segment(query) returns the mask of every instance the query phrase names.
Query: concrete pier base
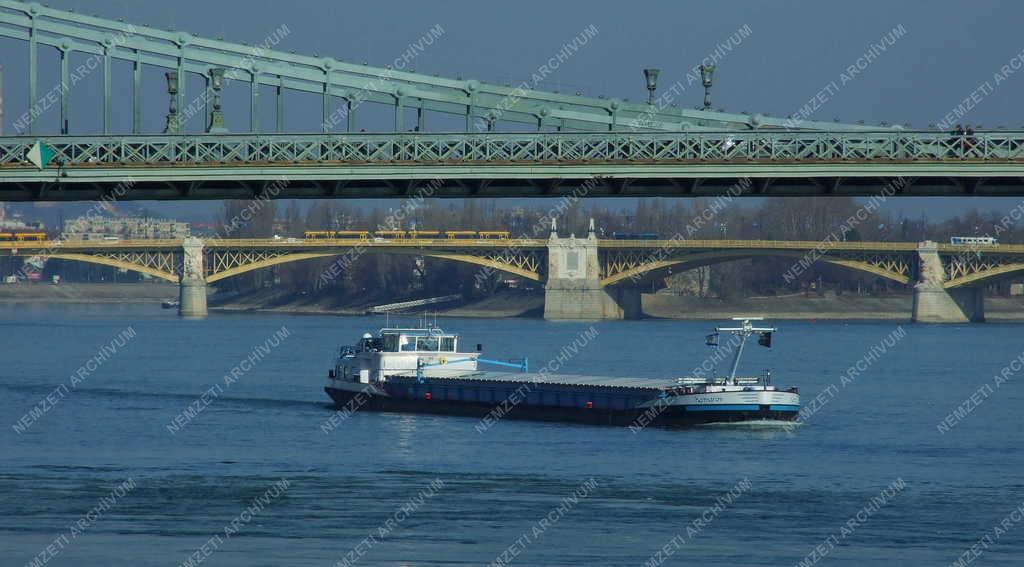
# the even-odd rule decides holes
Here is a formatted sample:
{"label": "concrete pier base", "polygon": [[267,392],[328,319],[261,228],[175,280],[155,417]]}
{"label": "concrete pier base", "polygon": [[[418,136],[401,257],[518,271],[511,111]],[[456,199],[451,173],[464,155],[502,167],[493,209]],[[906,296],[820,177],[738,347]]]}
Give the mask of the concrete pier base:
{"label": "concrete pier base", "polygon": [[204,270],[204,245],[202,240],[197,238],[186,238],[183,243],[183,249],[181,275],[179,287],[179,315],[185,317],[207,317],[207,288]]}
{"label": "concrete pier base", "polygon": [[596,319],[635,319],[641,317],[641,294],[639,288],[602,288],[597,280],[580,282],[576,281],[560,281],[550,282],[545,293],[545,302],[544,317],[549,320]]}
{"label": "concrete pier base", "polygon": [[643,317],[642,302],[642,292],[639,287],[627,286],[621,286],[605,287],[605,291],[616,305],[623,319],[639,319]]}
{"label": "concrete pier base", "polygon": [[949,290],[943,288],[918,284],[914,288],[912,321],[923,323],[955,323],[984,322],[985,318],[983,292],[981,288],[968,288]]}
{"label": "concrete pier base", "polygon": [[207,306],[207,287],[204,281],[194,281],[192,282],[182,282],[179,286],[179,315],[185,317],[204,317],[208,315]]}
{"label": "concrete pier base", "polygon": [[919,281],[914,288],[912,321],[924,323],[957,323],[980,322],[985,321],[983,288],[969,288],[947,289],[942,285],[947,278],[935,244],[931,242],[924,242],[918,247],[919,263]]}

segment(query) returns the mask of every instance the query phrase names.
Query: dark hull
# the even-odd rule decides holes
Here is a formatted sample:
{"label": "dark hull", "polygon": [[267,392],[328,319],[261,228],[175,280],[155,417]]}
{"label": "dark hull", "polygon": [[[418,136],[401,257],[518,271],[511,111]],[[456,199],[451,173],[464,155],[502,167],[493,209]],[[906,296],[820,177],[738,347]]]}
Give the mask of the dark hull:
{"label": "dark hull", "polygon": [[478,402],[454,400],[397,398],[371,395],[326,387],[325,390],[340,410],[417,413],[476,417],[484,419],[484,423],[504,418],[556,422],[567,422],[598,425],[637,426],[688,426],[717,423],[732,423],[758,421],[795,421],[799,411],[773,411],[765,404],[755,411],[688,411],[682,406],[667,406],[660,411],[628,409],[571,408],[545,405],[513,404],[496,404],[492,402]]}

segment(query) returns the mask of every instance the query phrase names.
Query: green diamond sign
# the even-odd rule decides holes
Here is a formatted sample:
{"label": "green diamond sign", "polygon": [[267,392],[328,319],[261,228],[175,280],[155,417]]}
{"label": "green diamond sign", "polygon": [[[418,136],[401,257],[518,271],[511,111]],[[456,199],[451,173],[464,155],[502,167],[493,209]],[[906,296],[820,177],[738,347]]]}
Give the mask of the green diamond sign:
{"label": "green diamond sign", "polygon": [[45,169],[55,155],[54,149],[42,142],[37,142],[27,153],[27,159],[40,170]]}

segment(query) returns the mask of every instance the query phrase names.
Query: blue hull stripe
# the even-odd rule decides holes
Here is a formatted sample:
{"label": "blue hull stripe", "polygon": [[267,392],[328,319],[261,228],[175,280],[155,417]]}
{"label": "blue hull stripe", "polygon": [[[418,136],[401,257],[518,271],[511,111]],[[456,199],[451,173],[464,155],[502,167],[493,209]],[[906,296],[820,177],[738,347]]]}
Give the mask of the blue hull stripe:
{"label": "blue hull stripe", "polygon": [[741,405],[720,404],[716,405],[702,405],[686,406],[688,411],[758,411],[761,407],[758,405]]}
{"label": "blue hull stripe", "polygon": [[797,412],[800,410],[800,406],[796,405],[771,405],[768,411],[786,411]]}

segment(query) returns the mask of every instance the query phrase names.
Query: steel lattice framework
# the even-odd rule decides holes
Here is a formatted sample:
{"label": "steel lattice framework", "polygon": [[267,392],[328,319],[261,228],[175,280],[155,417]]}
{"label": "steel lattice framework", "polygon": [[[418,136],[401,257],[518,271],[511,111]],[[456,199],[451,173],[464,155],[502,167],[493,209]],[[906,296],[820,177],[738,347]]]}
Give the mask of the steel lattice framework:
{"label": "steel lattice framework", "polygon": [[[283,38],[276,30],[272,42],[251,46],[52,9],[36,3],[0,0],[0,36],[24,42],[28,49],[27,95],[30,111],[16,123],[25,137],[0,139],[0,200],[186,199],[343,197],[400,198],[429,183],[440,197],[621,196],[878,194],[896,179],[902,195],[1024,195],[1024,132],[988,131],[960,137],[933,131],[912,131],[675,108],[610,99],[567,95],[355,64],[328,57],[312,57],[270,49]],[[103,119],[103,136],[75,137],[69,101],[74,92],[70,60],[83,57],[103,80],[103,100],[95,107]],[[143,78],[149,66],[167,71],[170,104],[165,135],[142,136]],[[249,133],[240,135],[224,134],[218,100],[218,77],[250,84]],[[285,92],[316,93],[321,99],[323,123],[320,135],[285,134]],[[128,61],[132,68],[132,137],[113,136],[112,77],[116,61]],[[394,112],[394,134],[357,134],[356,108],[365,103],[389,106]],[[40,96],[39,55],[44,48],[58,51],[60,82]],[[258,119],[260,89],[274,88],[277,116],[275,135],[262,135]],[[42,137],[36,117],[52,98],[59,98],[60,135]],[[453,134],[428,133],[428,113],[465,117],[464,132]],[[26,150],[41,139],[58,153],[50,167],[40,171],[26,164]],[[205,134],[183,136],[182,115],[199,103],[204,109]],[[501,123],[535,126],[537,134],[500,134]],[[197,76],[207,85],[197,98],[185,91]],[[415,110],[417,135],[407,134],[405,111]],[[162,100],[145,108],[167,108]],[[478,133],[481,121],[488,133]],[[344,123],[344,133],[333,134]]]}
{"label": "steel lattice framework", "polygon": [[164,274],[177,274],[180,270],[180,254],[171,251],[161,250],[130,250],[128,251],[98,252],[93,255],[97,258],[106,258],[118,264],[140,266]]}
{"label": "steel lattice framework", "polygon": [[388,241],[335,240],[307,241],[290,243],[277,240],[212,240],[205,243],[205,258],[206,280],[210,283],[258,269],[304,260],[345,256],[351,260],[366,254],[398,254],[441,259],[473,264],[539,281],[543,279],[546,268],[546,241],[526,239],[504,240],[453,241],[445,239],[426,239],[408,240],[403,239]]}
{"label": "steel lattice framework", "polygon": [[870,195],[885,191],[891,195],[1024,195],[1024,132],[981,132],[970,138],[934,132],[726,132],[674,133],[334,135],[62,137],[45,140],[55,149],[56,159],[43,171],[28,164],[25,157],[35,138],[0,138],[0,200],[175,199],[333,197],[406,197],[428,186],[432,197],[626,196],[745,195]]}
{"label": "steel lattice framework", "polygon": [[1024,256],[1007,250],[1005,246],[972,246],[967,250],[958,250],[950,245],[940,250],[940,257],[946,272],[945,287],[952,288],[984,285],[1000,279],[1019,275],[1024,269]]}
{"label": "steel lattice framework", "polygon": [[614,248],[607,247],[600,249],[601,281],[604,286],[627,284],[654,277],[662,277],[676,268],[683,270],[725,262],[762,257],[780,257],[791,258],[797,275],[816,262],[821,261],[869,273],[904,284],[911,282],[916,276],[916,250],[913,246],[876,250],[872,250],[853,243],[739,241],[664,241],[658,244],[645,244],[641,241]]}
{"label": "steel lattice framework", "polygon": [[204,260],[205,273],[206,281],[210,283],[238,274],[283,263],[283,260],[294,261],[288,256],[297,255],[289,250],[280,249],[241,248],[235,249],[218,247],[207,250]]}
{"label": "steel lattice framework", "polygon": [[135,271],[161,279],[177,283],[181,272],[180,259],[181,255],[170,251],[155,250],[151,251],[114,251],[108,252],[100,251],[76,253],[76,252],[55,251],[51,253],[42,255],[50,258],[79,261]]}
{"label": "steel lattice framework", "polygon": [[[985,131],[966,137],[931,131],[823,132],[763,131],[749,132],[521,134],[408,134],[131,136],[119,137],[92,136],[43,138],[56,152],[53,169],[119,167],[326,164],[369,165],[410,164],[601,163],[653,164],[683,162],[720,163],[743,162],[954,162],[1024,162],[1024,131]],[[27,167],[26,154],[37,138],[0,138],[0,167]]]}
{"label": "steel lattice framework", "polygon": [[[918,243],[708,240],[666,240],[656,241],[598,240],[601,286],[630,285],[646,279],[663,276],[673,269],[685,270],[717,263],[763,257],[790,258],[799,274],[820,260],[906,284],[918,279]],[[264,239],[214,239],[203,242],[204,274],[208,284],[251,271],[297,261],[345,256],[354,259],[365,254],[399,254],[463,262],[541,282],[546,281],[548,240],[531,239],[453,241],[444,239],[362,241],[356,240],[288,241]],[[0,253],[79,261],[132,270],[177,283],[183,270],[183,242],[179,240],[139,240],[114,242],[71,241],[65,242],[0,242]],[[978,287],[1003,278],[1024,274],[1024,245],[1004,245],[968,247],[943,244],[936,246],[946,272],[945,288]]]}
{"label": "steel lattice framework", "polygon": [[483,250],[479,249],[468,249],[454,250],[450,252],[424,252],[423,256],[464,262],[479,265],[494,271],[499,271],[520,276],[533,281],[544,281],[547,270],[547,253],[545,248],[530,248],[514,245],[510,245],[502,249]]}

